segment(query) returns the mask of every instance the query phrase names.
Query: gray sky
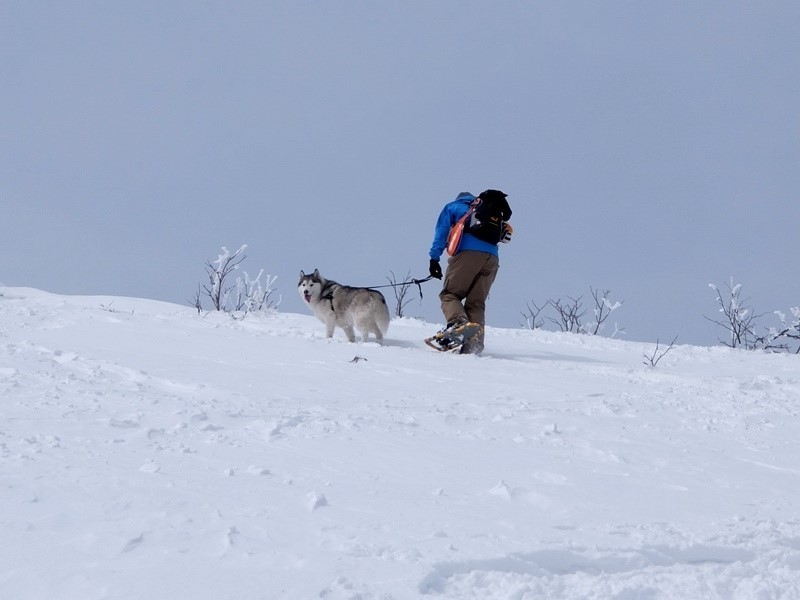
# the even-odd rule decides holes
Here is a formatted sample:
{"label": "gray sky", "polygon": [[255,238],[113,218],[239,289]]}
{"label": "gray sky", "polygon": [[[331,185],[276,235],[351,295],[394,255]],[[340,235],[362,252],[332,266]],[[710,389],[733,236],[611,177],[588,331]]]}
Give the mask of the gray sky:
{"label": "gray sky", "polygon": [[[383,285],[389,272],[425,277],[433,228],[441,207],[461,191],[504,190],[514,211],[515,240],[501,250],[501,271],[487,307],[489,325],[519,326],[527,302],[589,295],[589,287],[607,289],[624,304],[615,315],[628,339],[713,344],[723,331],[705,320],[717,310],[708,282],[723,285],[732,275],[760,313],[800,305],[800,269],[796,252],[800,208],[800,2],[534,2],[530,1],[280,2],[36,2],[5,0],[0,2],[0,240],[2,285],[37,287],[55,293],[130,295],[187,304],[205,278],[204,263],[225,247],[249,246],[243,269],[275,275],[283,312],[306,312],[295,290],[298,271],[318,268],[326,276],[351,285]],[[424,284],[424,300],[412,300],[406,314],[439,321],[438,282]]]}

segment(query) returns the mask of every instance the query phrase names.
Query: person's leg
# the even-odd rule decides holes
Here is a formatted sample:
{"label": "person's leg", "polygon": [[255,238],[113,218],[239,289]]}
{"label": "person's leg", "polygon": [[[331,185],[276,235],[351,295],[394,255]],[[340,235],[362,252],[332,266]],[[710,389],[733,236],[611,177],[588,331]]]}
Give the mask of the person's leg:
{"label": "person's leg", "polygon": [[478,274],[482,267],[484,253],[465,251],[457,254],[449,259],[442,290],[439,295],[441,302],[441,308],[448,325],[458,321],[465,321],[468,317],[462,302],[468,295]]}
{"label": "person's leg", "polygon": [[[489,292],[498,272],[499,266],[498,258],[493,255],[485,254],[485,261],[467,295],[464,308],[469,321],[485,326],[485,307]],[[471,339],[462,349],[462,353],[479,354],[484,350],[484,329],[480,333]]]}
{"label": "person's leg", "polygon": [[465,295],[464,311],[469,321],[485,325],[485,306],[490,290],[495,279],[499,268],[499,261],[497,257],[490,254],[482,253],[481,261],[474,266],[478,268],[473,276],[472,284]]}

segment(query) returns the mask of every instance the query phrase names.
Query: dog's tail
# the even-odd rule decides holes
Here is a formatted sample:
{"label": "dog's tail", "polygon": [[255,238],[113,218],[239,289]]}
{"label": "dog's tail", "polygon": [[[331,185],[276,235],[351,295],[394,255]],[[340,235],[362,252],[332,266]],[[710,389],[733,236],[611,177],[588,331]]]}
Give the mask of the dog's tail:
{"label": "dog's tail", "polygon": [[376,306],[375,317],[376,326],[380,329],[382,335],[385,335],[388,330],[390,319],[390,315],[388,307],[385,300],[381,294],[381,299],[380,306]]}

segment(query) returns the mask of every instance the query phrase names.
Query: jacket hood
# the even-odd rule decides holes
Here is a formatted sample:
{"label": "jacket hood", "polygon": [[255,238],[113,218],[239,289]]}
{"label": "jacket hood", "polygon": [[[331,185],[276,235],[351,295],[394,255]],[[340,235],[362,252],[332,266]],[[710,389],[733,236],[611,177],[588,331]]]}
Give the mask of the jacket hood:
{"label": "jacket hood", "polygon": [[457,196],[456,200],[471,203],[477,198],[472,194],[468,192],[462,192]]}

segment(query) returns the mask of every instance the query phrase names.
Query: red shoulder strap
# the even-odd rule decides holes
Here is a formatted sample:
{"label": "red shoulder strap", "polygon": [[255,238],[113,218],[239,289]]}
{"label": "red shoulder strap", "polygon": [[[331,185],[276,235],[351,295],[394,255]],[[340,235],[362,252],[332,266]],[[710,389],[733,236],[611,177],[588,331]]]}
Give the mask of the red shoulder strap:
{"label": "red shoulder strap", "polygon": [[476,198],[471,204],[467,212],[457,222],[457,224],[461,223],[465,223],[466,221],[476,209],[480,205],[481,201],[480,198]]}

